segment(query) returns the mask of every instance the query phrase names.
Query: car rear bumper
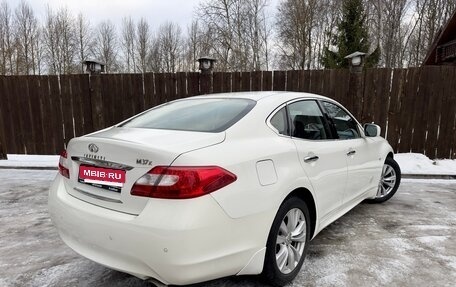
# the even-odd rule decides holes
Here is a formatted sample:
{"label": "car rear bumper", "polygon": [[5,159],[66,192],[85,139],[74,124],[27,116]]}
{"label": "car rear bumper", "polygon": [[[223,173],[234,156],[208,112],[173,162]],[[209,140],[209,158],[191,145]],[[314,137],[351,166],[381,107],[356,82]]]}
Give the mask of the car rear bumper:
{"label": "car rear bumper", "polygon": [[237,274],[257,274],[261,272],[264,258],[264,248],[269,230],[267,216],[260,214],[238,219],[230,219],[223,210],[210,195],[188,200],[165,200],[151,199],[139,216],[131,215],[103,208],[83,201],[68,194],[61,176],[57,175],[49,193],[49,209],[51,217],[63,241],[74,250],[85,257],[113,269],[125,272],[144,279],[153,278],[167,284],[189,284]]}

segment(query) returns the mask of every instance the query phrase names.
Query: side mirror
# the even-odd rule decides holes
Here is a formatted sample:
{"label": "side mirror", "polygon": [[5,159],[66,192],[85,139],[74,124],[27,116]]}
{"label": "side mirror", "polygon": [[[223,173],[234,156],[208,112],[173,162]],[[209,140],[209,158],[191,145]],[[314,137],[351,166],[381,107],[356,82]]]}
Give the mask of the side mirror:
{"label": "side mirror", "polygon": [[375,124],[365,124],[364,127],[364,132],[367,137],[375,137],[380,136],[381,130],[380,126],[379,126]]}

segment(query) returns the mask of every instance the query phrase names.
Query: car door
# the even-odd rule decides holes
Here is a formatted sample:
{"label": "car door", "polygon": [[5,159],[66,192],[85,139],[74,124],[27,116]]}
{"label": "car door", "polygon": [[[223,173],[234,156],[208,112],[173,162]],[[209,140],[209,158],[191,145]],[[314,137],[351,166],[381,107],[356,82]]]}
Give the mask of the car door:
{"label": "car door", "polygon": [[321,108],[316,100],[300,100],[288,104],[287,107],[292,139],[296,146],[299,158],[304,172],[310,180],[316,195],[317,206],[321,221],[323,226],[330,223],[338,209],[342,204],[347,176],[346,153],[347,147],[345,142],[334,140],[327,120],[322,112]]}
{"label": "car door", "polygon": [[364,137],[359,124],[344,108],[334,102],[322,101],[322,105],[332,121],[333,129],[336,132],[339,142],[346,142],[345,149],[348,172],[346,187],[343,202],[347,203],[351,201],[355,202],[362,198],[363,194],[369,190],[378,186],[378,182],[376,182],[378,169],[378,150],[375,144],[375,140]]}

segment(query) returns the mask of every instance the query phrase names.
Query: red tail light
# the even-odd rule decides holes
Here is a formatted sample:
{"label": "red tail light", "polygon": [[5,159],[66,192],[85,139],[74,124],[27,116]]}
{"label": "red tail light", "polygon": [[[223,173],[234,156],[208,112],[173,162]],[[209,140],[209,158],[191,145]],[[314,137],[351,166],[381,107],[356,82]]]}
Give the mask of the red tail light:
{"label": "red tail light", "polygon": [[200,167],[169,167],[157,166],[135,182],[131,191],[132,195],[156,198],[177,199],[185,199],[199,197],[217,190],[230,184],[238,179],[235,175],[224,169],[216,166]]}
{"label": "red tail light", "polygon": [[62,150],[61,154],[60,152],[59,167],[58,165],[59,173],[63,176],[69,178],[70,178],[69,171],[69,170],[66,166],[67,154],[66,150]]}

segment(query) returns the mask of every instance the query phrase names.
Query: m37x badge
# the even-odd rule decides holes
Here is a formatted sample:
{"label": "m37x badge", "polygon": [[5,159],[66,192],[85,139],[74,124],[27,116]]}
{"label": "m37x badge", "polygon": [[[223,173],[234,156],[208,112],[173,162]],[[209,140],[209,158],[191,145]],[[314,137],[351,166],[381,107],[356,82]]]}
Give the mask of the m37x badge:
{"label": "m37x badge", "polygon": [[147,159],[136,159],[136,163],[141,165],[145,165],[152,166],[152,161]]}

